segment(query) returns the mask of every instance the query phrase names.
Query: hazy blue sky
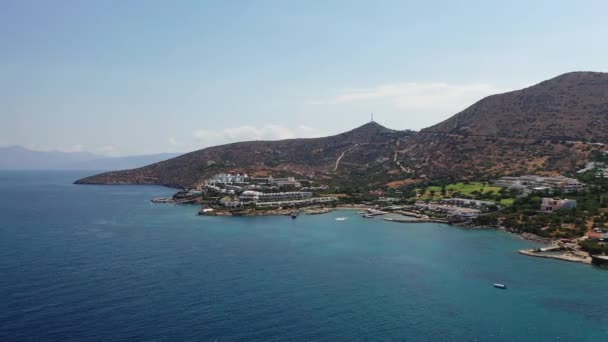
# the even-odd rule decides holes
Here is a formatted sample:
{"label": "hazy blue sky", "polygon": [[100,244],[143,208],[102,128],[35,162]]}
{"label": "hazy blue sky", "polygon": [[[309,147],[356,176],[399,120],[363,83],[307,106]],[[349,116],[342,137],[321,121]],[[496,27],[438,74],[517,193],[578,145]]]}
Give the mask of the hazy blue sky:
{"label": "hazy blue sky", "polygon": [[19,144],[39,149],[81,150],[117,155],[191,150],[228,141],[313,136],[338,133],[367,122],[372,111],[379,122],[394,129],[418,129],[443,120],[486,95],[523,87],[566,72],[583,70],[608,71],[608,1],[298,1],[54,1],[0,0],[0,146]]}

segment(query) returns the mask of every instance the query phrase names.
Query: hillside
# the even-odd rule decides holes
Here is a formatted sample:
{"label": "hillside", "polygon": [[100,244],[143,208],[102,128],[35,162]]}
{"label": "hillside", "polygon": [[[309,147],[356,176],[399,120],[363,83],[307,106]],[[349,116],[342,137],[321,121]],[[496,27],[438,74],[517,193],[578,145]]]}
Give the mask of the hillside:
{"label": "hillside", "polygon": [[251,174],[260,174],[312,176],[318,179],[331,179],[342,180],[346,183],[362,182],[366,184],[376,178],[381,183],[389,173],[396,173],[398,166],[390,161],[398,139],[406,136],[410,133],[390,130],[373,121],[351,131],[333,136],[307,139],[293,139],[277,141],[257,141],[241,142],[211,147],[183,155],[169,160],[132,170],[106,173],[76,181],[80,184],[157,184],[180,188],[192,186],[217,173],[232,170],[246,171]]}
{"label": "hillside", "polygon": [[403,167],[409,170],[411,177],[427,179],[448,178],[454,180],[490,180],[506,175],[540,174],[553,175],[563,174],[576,170],[596,153],[605,150],[605,146],[576,142],[569,143],[549,140],[533,140],[523,139],[469,136],[445,135],[417,135],[403,144],[404,148],[397,152],[398,159]]}
{"label": "hillside", "polygon": [[407,141],[398,152],[400,163],[412,171],[413,177],[469,179],[489,179],[509,174],[542,173],[551,174],[564,173],[575,169],[594,154],[606,148],[600,144],[588,144],[589,141],[606,141],[608,134],[608,73],[574,72],[565,74],[524,89],[486,97],[445,121],[425,129]]}
{"label": "hillside", "polygon": [[524,89],[486,97],[459,113],[446,120],[422,131],[472,135],[483,135],[509,137],[532,138],[597,141],[608,142],[608,74],[593,72],[571,72]]}
{"label": "hillside", "polygon": [[607,149],[603,144],[587,143],[594,141],[605,141],[608,136],[608,73],[577,72],[566,74],[521,90],[486,97],[445,121],[416,133],[407,131],[395,131],[372,122],[348,132],[324,138],[241,142],[207,148],[138,169],[106,173],[79,180],[82,184],[157,184],[178,187],[188,187],[198,184],[213,174],[233,170],[280,175],[284,174],[315,177],[336,184],[377,186],[387,184],[398,186],[409,182],[440,178],[463,179],[489,179],[508,174],[540,173],[551,174],[563,173],[574,170],[594,154]]}

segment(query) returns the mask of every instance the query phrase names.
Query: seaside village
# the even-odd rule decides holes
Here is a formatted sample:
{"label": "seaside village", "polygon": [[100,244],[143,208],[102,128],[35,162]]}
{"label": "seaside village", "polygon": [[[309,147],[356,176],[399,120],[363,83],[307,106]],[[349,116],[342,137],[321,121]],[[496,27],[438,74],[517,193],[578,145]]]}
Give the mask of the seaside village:
{"label": "seaside village", "polygon": [[[577,197],[588,192],[588,186],[580,180],[563,176],[542,176],[538,175],[508,176],[488,182],[463,182],[444,185],[419,186],[408,190],[384,188],[358,189],[346,189],[318,183],[313,179],[298,179],[294,177],[252,176],[242,172],[235,171],[214,175],[196,188],[180,191],[171,198],[156,198],[152,202],[163,203],[191,203],[201,205],[199,215],[230,216],[284,215],[295,218],[300,214],[322,214],[338,209],[354,209],[365,218],[379,218],[386,221],[402,223],[438,222],[470,227],[494,227],[534,237],[554,244],[547,248],[519,251],[523,254],[589,263],[608,264],[608,257],[598,256],[593,258],[584,249],[592,240],[595,251],[608,254],[604,241],[608,241],[608,230],[601,220],[600,226],[589,226],[573,215],[577,207]],[[603,173],[593,170],[595,177],[603,177]],[[555,222],[559,222],[561,227],[555,228]],[[596,165],[586,165],[590,168]]]}
{"label": "seaside village", "polygon": [[305,209],[307,213],[328,212],[328,206],[335,206],[339,199],[334,196],[318,194],[327,190],[329,186],[313,186],[313,182],[309,180],[297,180],[293,177],[276,178],[271,175],[264,177],[254,177],[247,174],[234,172],[217,174],[196,188],[183,191],[178,193],[171,199],[160,198],[152,201],[159,202],[192,203],[202,204],[200,215],[248,216],[259,215],[266,215],[297,214],[301,209]]}
{"label": "seaside village", "polygon": [[[335,193],[328,185],[315,186],[315,182],[309,179],[304,180],[293,177],[275,178],[270,175],[266,177],[252,177],[245,173],[218,173],[196,188],[178,192],[172,199],[158,198],[152,202],[194,203],[202,204],[201,214],[214,215],[229,215],[249,213],[256,209],[262,214],[270,214],[289,210],[316,207],[330,209],[345,203],[355,204],[355,207],[372,208],[375,214],[382,212],[403,212],[407,214],[416,213],[426,213],[430,216],[445,219],[446,222],[469,222],[485,213],[499,210],[502,206],[500,201],[475,199],[470,196],[457,197],[435,196],[432,189],[429,196],[418,192],[413,203],[411,198],[403,198],[401,191],[369,190],[364,196],[360,194]],[[518,177],[503,177],[491,183],[488,187],[509,189],[519,197],[525,197],[535,193],[545,195],[538,209],[543,212],[549,212],[576,207],[576,200],[560,199],[561,195],[584,191],[585,185],[576,179],[559,176],[554,177],[534,176],[522,176]],[[480,184],[473,182],[473,186]],[[357,202],[356,197],[362,199]]]}

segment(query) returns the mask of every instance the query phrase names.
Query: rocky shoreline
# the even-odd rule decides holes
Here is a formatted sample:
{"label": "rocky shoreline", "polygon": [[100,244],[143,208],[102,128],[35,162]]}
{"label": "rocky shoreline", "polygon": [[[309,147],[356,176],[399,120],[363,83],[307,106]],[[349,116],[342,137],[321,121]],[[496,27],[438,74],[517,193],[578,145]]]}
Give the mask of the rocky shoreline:
{"label": "rocky shoreline", "polygon": [[545,244],[551,244],[555,242],[555,240],[547,238],[542,237],[531,233],[525,233],[527,232],[521,233],[519,233],[508,231],[514,234],[518,234],[521,238],[525,240],[537,242]]}
{"label": "rocky shoreline", "polygon": [[315,208],[317,209],[312,209],[304,210],[303,213],[309,215],[317,215],[322,214],[329,213],[333,211],[333,208]]}

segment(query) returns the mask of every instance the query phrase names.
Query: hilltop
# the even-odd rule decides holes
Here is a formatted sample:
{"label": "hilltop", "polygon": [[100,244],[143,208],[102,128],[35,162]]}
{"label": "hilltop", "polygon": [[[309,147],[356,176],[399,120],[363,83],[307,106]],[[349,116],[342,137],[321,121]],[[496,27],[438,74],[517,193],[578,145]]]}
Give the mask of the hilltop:
{"label": "hilltop", "polygon": [[555,139],[577,141],[608,141],[608,74],[596,72],[571,72],[524,89],[486,97],[450,118],[436,125],[427,128],[422,131],[458,134],[543,139]]}
{"label": "hilltop", "polygon": [[425,175],[430,178],[452,177],[458,179],[487,179],[509,174],[541,173],[554,174],[572,171],[595,153],[604,150],[603,144],[590,144],[586,142],[604,142],[608,136],[608,74],[593,72],[575,72],[565,74],[524,89],[486,97],[445,121],[425,129],[409,139],[398,152],[402,165],[412,170],[414,175]]}
{"label": "hilltop", "polygon": [[608,73],[576,72],[562,75],[521,90],[486,97],[445,121],[417,132],[392,130],[373,121],[346,133],[323,138],[241,142],[206,148],[165,161],[132,170],[105,173],[76,181],[82,184],[156,184],[182,188],[198,184],[213,174],[232,170],[279,175],[285,174],[310,177],[336,184],[349,185],[396,185],[437,178],[466,179],[488,179],[508,174],[538,173],[555,174],[571,171],[606,147],[602,144],[589,142],[604,141],[608,135]]}
{"label": "hilltop", "polygon": [[407,136],[408,132],[391,130],[375,122],[371,122],[347,132],[329,137],[302,139],[292,139],[276,141],[255,141],[241,142],[211,147],[185,154],[176,158],[132,170],[105,173],[76,181],[80,184],[157,184],[180,188],[189,187],[200,183],[214,174],[233,169],[245,171],[251,174],[296,175],[321,179],[344,180],[343,183],[360,182],[368,183],[373,178],[383,178],[388,174],[396,170],[396,164],[385,163],[392,158],[398,140]]}

